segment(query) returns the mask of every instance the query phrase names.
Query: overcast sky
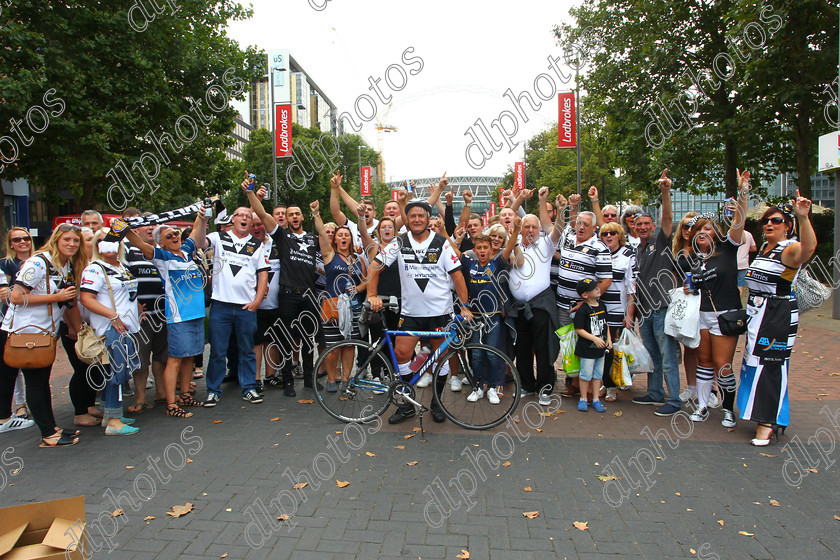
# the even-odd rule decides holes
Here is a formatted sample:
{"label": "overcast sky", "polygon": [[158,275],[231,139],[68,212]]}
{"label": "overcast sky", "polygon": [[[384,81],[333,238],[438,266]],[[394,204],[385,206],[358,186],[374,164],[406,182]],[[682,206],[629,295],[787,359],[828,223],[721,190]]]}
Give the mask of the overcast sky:
{"label": "overcast sky", "polygon": [[[417,72],[418,62],[403,63],[401,59],[406,48],[415,48],[407,56],[422,58],[423,71],[409,77],[403,90],[392,93],[383,79],[380,84],[385,95],[393,95],[392,107],[384,122],[399,128],[398,132],[382,134],[387,181],[436,176],[445,171],[450,175],[502,175],[513,162],[522,159],[522,142],[557,121],[557,99],[543,103],[533,92],[535,78],[542,72],[551,73],[558,91],[573,89],[573,81],[564,85],[548,67],[548,57],[563,55],[551,31],[553,25],[571,20],[567,9],[576,2],[533,0],[511,3],[456,0],[415,2],[360,0],[330,0],[321,12],[312,8],[309,1],[319,5],[326,0],[253,0],[254,18],[230,25],[229,34],[243,45],[255,45],[266,51],[286,48],[340,110],[354,112],[354,103],[362,93],[377,97],[369,88],[368,77],[382,78],[389,65],[396,64]],[[517,115],[518,131],[512,140],[521,144],[511,153],[506,146],[492,153],[481,170],[474,169],[466,162],[465,151],[471,140],[464,133],[480,118],[488,126],[505,109]],[[542,107],[536,112],[525,104],[525,124],[503,93],[510,87],[515,94],[527,89]],[[384,116],[389,107],[377,101],[378,116],[360,131],[370,146],[377,149],[376,121]],[[550,94],[550,85],[543,78],[542,87]],[[239,108],[248,120],[246,105]],[[400,75],[392,70],[394,82]],[[500,132],[492,130],[498,142]]]}

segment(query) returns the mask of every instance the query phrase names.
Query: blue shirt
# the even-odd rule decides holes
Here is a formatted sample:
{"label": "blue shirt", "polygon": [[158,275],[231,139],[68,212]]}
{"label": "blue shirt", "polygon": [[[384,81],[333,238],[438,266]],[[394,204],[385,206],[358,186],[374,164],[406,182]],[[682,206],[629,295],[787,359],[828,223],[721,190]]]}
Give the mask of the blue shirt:
{"label": "blue shirt", "polygon": [[467,285],[471,312],[481,314],[498,314],[504,309],[504,303],[508,298],[504,295],[499,274],[508,267],[500,255],[488,262],[486,266],[481,266],[477,260],[469,257],[464,254],[461,258],[461,263]]}
{"label": "blue shirt", "polygon": [[193,239],[189,238],[181,245],[181,251],[186,255],[185,259],[167,250],[156,247],[152,262],[157,267],[165,289],[165,313],[167,323],[177,323],[205,317],[204,281],[198,267],[192,259],[197,249]]}

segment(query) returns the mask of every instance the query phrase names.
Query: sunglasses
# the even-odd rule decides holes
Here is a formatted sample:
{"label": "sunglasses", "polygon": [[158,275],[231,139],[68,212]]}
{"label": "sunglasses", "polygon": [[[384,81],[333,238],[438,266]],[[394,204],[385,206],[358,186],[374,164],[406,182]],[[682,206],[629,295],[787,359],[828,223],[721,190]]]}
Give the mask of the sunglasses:
{"label": "sunglasses", "polygon": [[783,224],[786,220],[780,216],[772,216],[774,217],[761,219],[758,225],[765,226],[768,222],[777,225]]}
{"label": "sunglasses", "polygon": [[609,236],[613,236],[618,235],[618,232],[612,231],[609,231],[601,233],[601,237]]}
{"label": "sunglasses", "polygon": [[689,224],[687,223],[682,225],[682,229],[685,231],[688,231],[692,229],[692,226]]}
{"label": "sunglasses", "polygon": [[82,229],[78,226],[73,224],[65,223],[61,223],[63,224],[59,224],[58,229],[63,232],[67,232],[72,231],[76,233],[80,233]]}
{"label": "sunglasses", "polygon": [[166,235],[165,234],[164,239],[168,240],[172,240],[173,238],[178,239],[181,237],[178,234],[174,233],[170,233]]}
{"label": "sunglasses", "polygon": [[32,238],[28,237],[14,237],[9,240],[13,243],[18,243],[26,241],[26,242],[30,242]]}
{"label": "sunglasses", "polygon": [[603,213],[603,216],[606,217],[616,217],[618,216],[617,213]]}

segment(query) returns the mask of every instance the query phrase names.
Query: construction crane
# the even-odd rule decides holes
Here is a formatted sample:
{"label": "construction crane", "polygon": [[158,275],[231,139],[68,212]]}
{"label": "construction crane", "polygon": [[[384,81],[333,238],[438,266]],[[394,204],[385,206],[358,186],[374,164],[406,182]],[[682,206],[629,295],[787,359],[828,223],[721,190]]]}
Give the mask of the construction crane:
{"label": "construction crane", "polygon": [[379,153],[379,164],[377,167],[377,171],[379,180],[385,182],[386,180],[384,158],[382,155],[383,145],[383,132],[398,132],[398,127],[389,124],[385,124],[387,117],[391,110],[393,103],[393,101],[388,107],[382,118],[378,122],[376,127],[377,131],[377,150]]}

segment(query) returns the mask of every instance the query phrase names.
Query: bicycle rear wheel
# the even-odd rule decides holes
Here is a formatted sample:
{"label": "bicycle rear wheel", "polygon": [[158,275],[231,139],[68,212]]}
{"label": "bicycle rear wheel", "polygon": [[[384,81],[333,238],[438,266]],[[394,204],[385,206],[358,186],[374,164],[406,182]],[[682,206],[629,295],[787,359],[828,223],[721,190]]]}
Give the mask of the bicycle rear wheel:
{"label": "bicycle rear wheel", "polygon": [[[440,370],[453,356],[457,358],[458,372],[451,368],[441,395],[435,394],[434,398],[447,418],[456,424],[465,428],[478,430],[491,428],[502,423],[511,415],[518,405],[520,397],[521,383],[517,369],[508,356],[494,347],[470,343],[449,351],[439,361],[435,371],[435,379],[439,374]],[[484,357],[489,357],[491,363],[495,362],[498,371],[504,372],[509,369],[509,378],[504,381],[499,392],[499,404],[491,404],[487,397],[485,387],[487,371],[477,371],[480,353],[484,353]],[[457,374],[459,380],[467,379],[462,384],[461,391],[451,391],[450,379]],[[483,396],[473,403],[467,400],[471,392],[482,389]]]}
{"label": "bicycle rear wheel", "polygon": [[[317,382],[313,384],[317,401],[327,413],[339,420],[346,422],[366,422],[372,420],[383,413],[389,404],[388,390],[395,378],[392,365],[384,353],[380,352],[373,353],[375,348],[365,341],[351,339],[330,346],[319,358],[313,369],[313,375],[321,369],[322,364],[326,361],[330,368],[334,368],[336,384],[340,386],[336,392],[327,392],[328,386],[325,381],[320,388]],[[341,380],[347,381],[347,390],[341,391]]]}

